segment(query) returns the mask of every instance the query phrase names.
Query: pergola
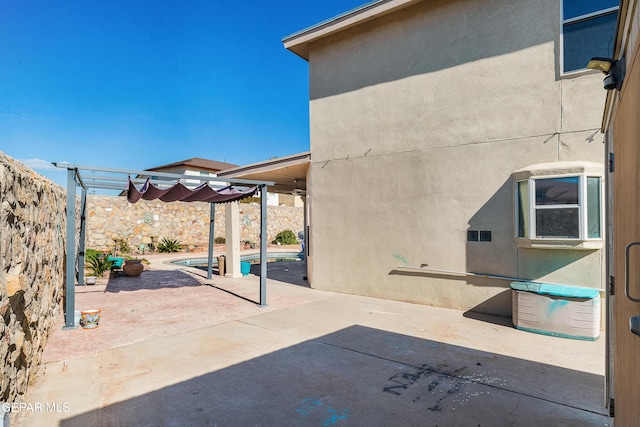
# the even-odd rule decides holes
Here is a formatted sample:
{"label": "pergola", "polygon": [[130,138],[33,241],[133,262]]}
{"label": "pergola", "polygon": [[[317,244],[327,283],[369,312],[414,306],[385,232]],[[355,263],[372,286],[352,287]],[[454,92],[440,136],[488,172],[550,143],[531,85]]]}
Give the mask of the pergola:
{"label": "pergola", "polygon": [[[78,283],[84,283],[84,265],[86,218],[86,202],[88,189],[129,190],[129,201],[134,203],[141,198],[147,200],[158,199],[168,202],[176,201],[191,202],[198,201],[210,203],[210,222],[209,231],[207,280],[212,278],[214,234],[215,204],[233,202],[252,196],[259,191],[261,195],[260,268],[260,307],[266,306],[267,252],[267,205],[266,188],[275,184],[274,182],[243,179],[223,178],[159,172],[83,166],[61,162],[52,162],[56,167],[67,169],[67,225],[65,301],[65,324],[63,329],[72,329],[76,327],[74,318],[75,308],[75,292],[76,264],[78,268]],[[78,247],[76,248],[76,188],[81,187],[80,202],[80,233]],[[207,181],[195,188],[190,188],[189,180]],[[141,185],[140,190],[135,185]]]}

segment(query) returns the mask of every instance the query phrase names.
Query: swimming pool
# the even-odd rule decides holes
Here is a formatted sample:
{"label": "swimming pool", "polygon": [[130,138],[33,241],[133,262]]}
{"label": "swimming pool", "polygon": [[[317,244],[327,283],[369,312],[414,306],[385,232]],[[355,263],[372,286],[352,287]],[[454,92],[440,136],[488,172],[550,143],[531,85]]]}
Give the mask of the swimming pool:
{"label": "swimming pool", "polygon": [[[294,252],[269,252],[267,255],[267,262],[294,261],[303,261],[303,254]],[[173,261],[170,263],[190,267],[208,267],[208,258],[195,258],[193,259],[186,259]],[[255,253],[257,254],[244,255],[240,257],[240,260],[244,262],[249,262],[252,264],[260,264],[260,253]],[[218,265],[217,256],[213,256],[213,265]]]}

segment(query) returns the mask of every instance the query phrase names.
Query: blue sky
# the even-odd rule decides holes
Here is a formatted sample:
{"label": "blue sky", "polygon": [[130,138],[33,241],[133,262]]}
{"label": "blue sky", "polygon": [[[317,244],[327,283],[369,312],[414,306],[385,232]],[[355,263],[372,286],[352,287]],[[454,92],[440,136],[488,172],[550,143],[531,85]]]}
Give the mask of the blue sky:
{"label": "blue sky", "polygon": [[225,2],[214,0],[110,0],[106,1],[72,0],[43,1],[27,0],[1,0],[0,5],[0,150],[30,165],[39,172],[64,186],[65,172],[47,170],[50,161],[64,161],[77,164],[128,169],[143,169],[193,157],[201,157],[242,165],[309,150],[307,62],[283,48],[281,38],[363,4],[366,0],[259,1]]}

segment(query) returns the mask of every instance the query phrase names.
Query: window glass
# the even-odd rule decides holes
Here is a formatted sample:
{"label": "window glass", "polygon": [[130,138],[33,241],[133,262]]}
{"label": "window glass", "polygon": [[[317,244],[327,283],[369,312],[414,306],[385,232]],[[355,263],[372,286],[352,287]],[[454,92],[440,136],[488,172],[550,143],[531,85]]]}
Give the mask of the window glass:
{"label": "window glass", "polygon": [[518,220],[517,237],[527,237],[529,228],[529,202],[528,181],[520,181],[517,188],[518,210]]}
{"label": "window glass", "polygon": [[564,16],[563,19],[565,20],[588,14],[601,10],[614,7],[619,6],[619,1],[613,0],[563,0],[563,12]]}
{"label": "window glass", "polygon": [[579,208],[552,208],[550,209],[536,209],[536,233],[537,237],[555,238],[579,238]]}
{"label": "window glass", "polygon": [[484,231],[480,231],[479,233],[479,237],[481,242],[487,242],[492,241],[492,233],[490,230],[486,230]]}
{"label": "window glass", "polygon": [[601,221],[600,192],[600,178],[596,177],[587,177],[587,216],[588,238],[601,238],[601,233],[600,227]]}
{"label": "window glass", "polygon": [[526,180],[516,182],[516,219],[516,237],[527,239],[601,239],[603,234],[602,227],[602,177],[581,174],[574,176],[564,176],[549,178],[540,178],[533,176]]}
{"label": "window glass", "polygon": [[584,20],[570,23],[563,25],[563,41],[564,71],[567,72],[586,68],[587,64],[592,57],[611,57],[616,28],[617,12],[612,12],[607,14]]}
{"label": "window glass", "polygon": [[574,177],[542,179],[535,180],[535,187],[536,205],[551,205],[574,204],[578,204],[578,187],[579,177]]}

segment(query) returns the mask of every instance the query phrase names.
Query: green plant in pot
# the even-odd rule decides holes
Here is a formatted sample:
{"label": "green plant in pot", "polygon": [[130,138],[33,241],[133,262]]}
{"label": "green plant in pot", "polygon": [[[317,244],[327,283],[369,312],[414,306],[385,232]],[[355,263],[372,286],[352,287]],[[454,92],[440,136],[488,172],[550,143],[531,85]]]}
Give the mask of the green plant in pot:
{"label": "green plant in pot", "polygon": [[88,284],[95,284],[95,278],[103,276],[106,272],[110,270],[113,265],[113,261],[108,260],[110,254],[103,254],[97,251],[87,251],[85,261],[85,268],[92,274],[86,277],[85,282]]}

